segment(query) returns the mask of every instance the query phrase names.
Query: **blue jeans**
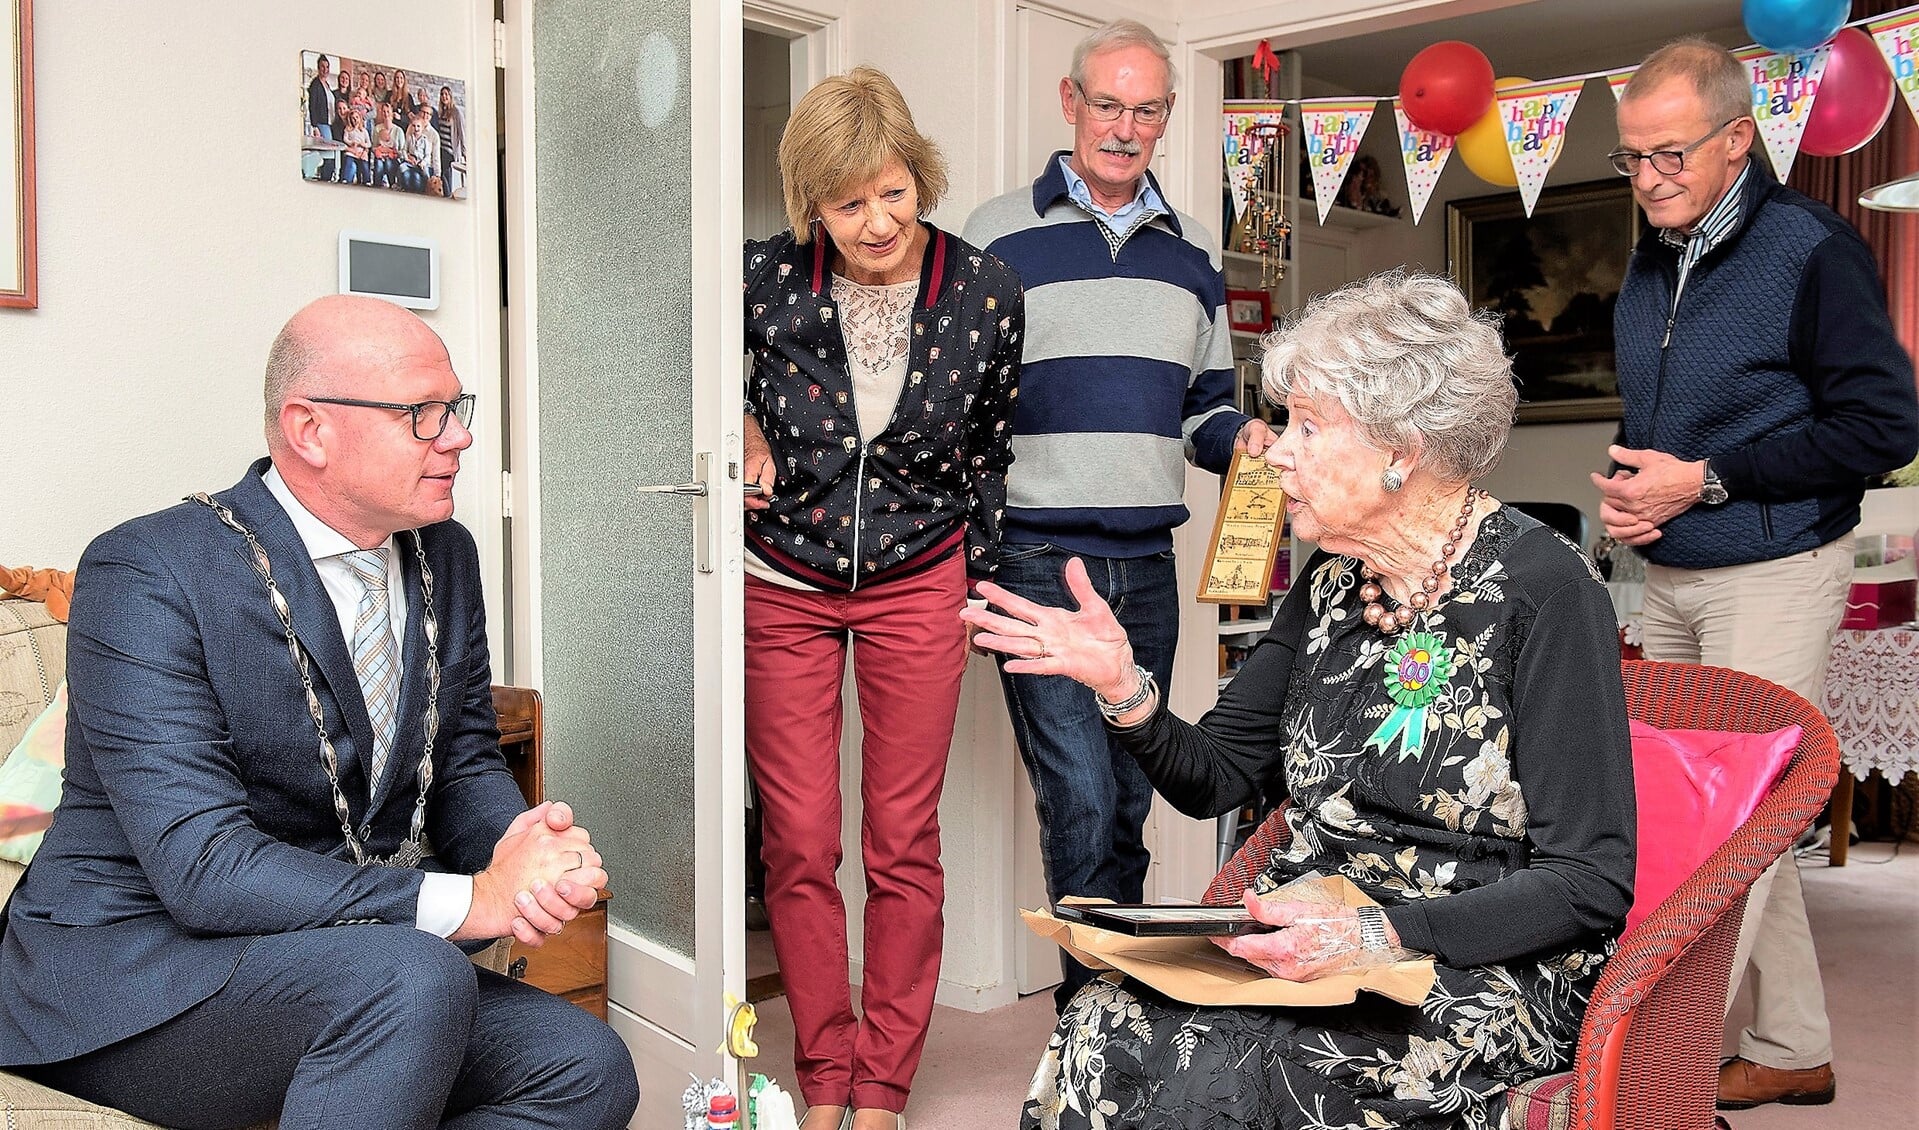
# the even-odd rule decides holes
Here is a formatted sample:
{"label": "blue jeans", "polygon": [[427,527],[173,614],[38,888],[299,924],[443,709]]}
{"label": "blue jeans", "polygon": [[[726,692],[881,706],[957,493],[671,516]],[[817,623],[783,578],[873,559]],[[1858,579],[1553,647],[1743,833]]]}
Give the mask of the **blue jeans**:
{"label": "blue jeans", "polygon": [[[1143,841],[1143,829],[1154,791],[1139,765],[1109,735],[1089,689],[1065,677],[1008,674],[1002,667],[1001,681],[1017,743],[1034,789],[1049,900],[1056,902],[1065,895],[1101,897],[1121,902],[1140,902],[1150,858]],[[1042,605],[1073,607],[1062,573],[1069,558],[1080,556],[1095,588],[1110,605],[1130,640],[1136,661],[1153,673],[1163,689],[1169,682],[1177,644],[1179,599],[1172,551],[1134,558],[1110,558],[1076,555],[1048,544],[1004,544],[996,583]],[[1059,1008],[1094,974],[1062,951],[1063,983],[1055,991]]]}

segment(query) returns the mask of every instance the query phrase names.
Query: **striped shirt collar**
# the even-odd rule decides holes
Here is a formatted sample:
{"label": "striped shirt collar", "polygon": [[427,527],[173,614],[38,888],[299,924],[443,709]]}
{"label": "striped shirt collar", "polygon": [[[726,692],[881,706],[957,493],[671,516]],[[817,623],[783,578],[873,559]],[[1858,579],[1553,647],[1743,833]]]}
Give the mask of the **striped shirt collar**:
{"label": "striped shirt collar", "polygon": [[1741,216],[1741,206],[1746,184],[1751,175],[1751,164],[1749,160],[1720,199],[1689,232],[1676,229],[1662,229],[1660,237],[1664,243],[1681,251],[1681,269],[1689,268],[1707,253],[1724,241],[1738,226]]}

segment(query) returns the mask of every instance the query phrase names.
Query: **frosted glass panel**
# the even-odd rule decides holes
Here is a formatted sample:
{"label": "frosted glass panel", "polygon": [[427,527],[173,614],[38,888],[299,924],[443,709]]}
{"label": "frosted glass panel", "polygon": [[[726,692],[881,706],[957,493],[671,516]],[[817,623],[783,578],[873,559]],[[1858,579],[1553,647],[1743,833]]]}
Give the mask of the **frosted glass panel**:
{"label": "frosted glass panel", "polygon": [[691,538],[693,497],[635,494],[637,485],[682,482],[691,476],[690,125],[686,77],[690,19],[687,1],[606,3],[602,0],[539,0],[533,11],[541,551],[547,796],[571,802],[608,862],[613,920],[670,949],[692,955],[694,898],[694,792]]}

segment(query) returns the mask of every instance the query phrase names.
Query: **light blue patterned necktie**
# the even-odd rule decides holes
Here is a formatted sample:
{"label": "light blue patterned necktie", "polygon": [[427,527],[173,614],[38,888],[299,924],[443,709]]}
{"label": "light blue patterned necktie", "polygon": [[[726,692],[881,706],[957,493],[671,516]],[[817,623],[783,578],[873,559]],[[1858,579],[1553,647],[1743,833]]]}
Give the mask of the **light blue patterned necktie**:
{"label": "light blue patterned necktie", "polygon": [[375,734],[369,782],[369,794],[376,794],[394,738],[400,687],[399,650],[391,628],[385,548],[365,549],[339,555],[363,586],[350,641],[352,658]]}

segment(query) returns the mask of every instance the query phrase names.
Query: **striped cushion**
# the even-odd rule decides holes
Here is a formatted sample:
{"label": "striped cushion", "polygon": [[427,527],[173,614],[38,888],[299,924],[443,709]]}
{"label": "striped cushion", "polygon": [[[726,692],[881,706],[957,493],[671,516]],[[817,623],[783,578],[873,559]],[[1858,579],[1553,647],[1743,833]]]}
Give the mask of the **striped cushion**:
{"label": "striped cushion", "polygon": [[1574,1074],[1568,1071],[1535,1079],[1508,1089],[1506,1094],[1507,1110],[1505,1125],[1508,1130],[1567,1130],[1572,1124],[1571,1098],[1573,1093]]}

